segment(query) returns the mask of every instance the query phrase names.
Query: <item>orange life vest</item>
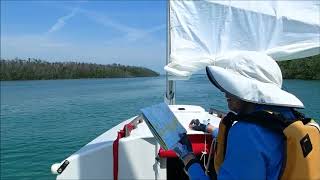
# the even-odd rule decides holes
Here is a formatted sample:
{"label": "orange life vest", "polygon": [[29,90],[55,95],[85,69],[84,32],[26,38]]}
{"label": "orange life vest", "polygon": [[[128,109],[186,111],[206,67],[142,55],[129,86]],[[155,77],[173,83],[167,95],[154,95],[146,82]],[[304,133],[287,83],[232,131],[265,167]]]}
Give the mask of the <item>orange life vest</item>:
{"label": "orange life vest", "polygon": [[309,179],[320,180],[320,129],[318,124],[313,120],[306,118],[296,111],[293,111],[298,119],[294,121],[287,121],[282,117],[276,114],[265,111],[260,111],[249,115],[236,115],[230,112],[220,123],[218,136],[216,140],[215,148],[214,163],[215,171],[218,172],[224,160],[227,144],[227,140],[228,132],[234,121],[243,121],[256,124],[280,132],[284,135],[286,147],[284,153],[284,161],[281,173],[279,179],[283,180],[302,179]]}

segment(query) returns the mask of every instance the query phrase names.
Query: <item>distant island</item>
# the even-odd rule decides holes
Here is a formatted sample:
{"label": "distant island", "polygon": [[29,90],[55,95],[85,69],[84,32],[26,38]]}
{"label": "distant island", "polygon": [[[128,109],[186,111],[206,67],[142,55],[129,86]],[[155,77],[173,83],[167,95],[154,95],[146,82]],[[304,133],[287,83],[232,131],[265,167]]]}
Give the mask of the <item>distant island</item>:
{"label": "distant island", "polygon": [[159,73],[149,69],[143,67],[129,66],[118,64],[112,64],[104,65],[91,63],[69,62],[49,62],[38,59],[31,59],[25,60],[16,58],[12,60],[5,60],[1,59],[0,68],[1,66],[0,76],[0,80],[40,80],[63,79],[69,79],[92,78],[114,78],[137,77],[150,77],[159,76]]}
{"label": "distant island", "polygon": [[[150,77],[159,76],[159,73],[143,67],[129,66],[118,64],[112,64],[104,65],[91,63],[69,62],[49,62],[37,59],[31,59],[25,60],[16,58],[12,60],[1,60],[0,67],[1,67],[0,76],[0,80],[38,80],[61,79],[97,78],[113,78],[136,77]],[[281,61],[278,62],[282,72],[284,79],[293,79],[316,80],[320,80],[320,54],[315,56],[295,60]]]}
{"label": "distant island", "polygon": [[283,61],[279,61],[278,63],[281,69],[283,76],[284,79],[295,79],[314,80],[320,80],[320,55],[315,55],[317,56],[313,56],[305,58],[293,60]]}

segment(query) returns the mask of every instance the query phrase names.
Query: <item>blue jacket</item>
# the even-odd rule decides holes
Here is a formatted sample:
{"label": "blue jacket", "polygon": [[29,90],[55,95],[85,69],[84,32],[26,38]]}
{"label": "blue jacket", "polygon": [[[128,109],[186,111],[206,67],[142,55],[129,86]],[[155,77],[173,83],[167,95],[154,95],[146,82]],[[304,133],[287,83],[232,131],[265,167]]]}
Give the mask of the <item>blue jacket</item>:
{"label": "blue jacket", "polygon": [[[279,177],[283,161],[284,141],[282,136],[256,124],[244,122],[238,122],[230,128],[227,141],[227,149],[224,161],[217,175],[218,180],[230,180],[234,179],[257,180],[263,179],[274,180],[279,179]],[[196,163],[189,166],[188,172],[190,179],[208,179],[200,165]],[[280,111],[283,115],[289,119],[293,119],[294,117],[289,108],[272,109],[275,111]],[[263,108],[258,106],[256,110],[260,110]]]}

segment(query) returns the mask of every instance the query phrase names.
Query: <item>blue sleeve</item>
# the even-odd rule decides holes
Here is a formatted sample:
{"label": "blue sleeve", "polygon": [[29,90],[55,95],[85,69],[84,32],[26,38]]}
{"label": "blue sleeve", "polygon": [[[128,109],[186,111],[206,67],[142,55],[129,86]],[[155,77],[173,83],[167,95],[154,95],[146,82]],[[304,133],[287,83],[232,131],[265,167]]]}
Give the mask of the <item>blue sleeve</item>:
{"label": "blue sleeve", "polygon": [[195,163],[191,165],[188,170],[189,179],[192,180],[209,180],[209,179],[208,175],[207,177],[204,171],[199,163]]}
{"label": "blue sleeve", "polygon": [[260,135],[258,131],[257,133],[254,128],[247,124],[242,124],[241,122],[234,125],[229,131],[227,149],[225,159],[218,173],[218,180],[223,180],[242,179],[251,180],[266,179],[266,166],[263,153],[258,149],[261,149],[260,143],[264,143],[258,141],[259,138],[255,137]]}

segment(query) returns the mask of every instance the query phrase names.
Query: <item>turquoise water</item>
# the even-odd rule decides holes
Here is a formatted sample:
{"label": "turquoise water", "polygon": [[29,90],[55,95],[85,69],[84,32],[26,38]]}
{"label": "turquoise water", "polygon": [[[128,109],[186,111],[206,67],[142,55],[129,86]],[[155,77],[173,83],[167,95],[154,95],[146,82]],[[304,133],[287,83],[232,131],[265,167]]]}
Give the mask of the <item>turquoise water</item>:
{"label": "turquoise water", "polygon": [[[111,79],[54,80],[46,81],[21,81],[1,82],[1,179],[54,179],[55,176],[51,175],[50,168],[52,163],[61,161],[67,157],[97,136],[119,123],[139,113],[140,108],[158,103],[163,101],[165,86],[165,76],[151,78]],[[177,104],[191,104],[200,105],[205,108],[214,107],[226,110],[226,104],[223,94],[213,87],[204,75],[195,75],[188,81],[179,81],[176,86],[177,92]],[[320,120],[320,81],[285,80],[283,85],[288,91],[292,92],[302,100],[307,108],[303,111]]]}

